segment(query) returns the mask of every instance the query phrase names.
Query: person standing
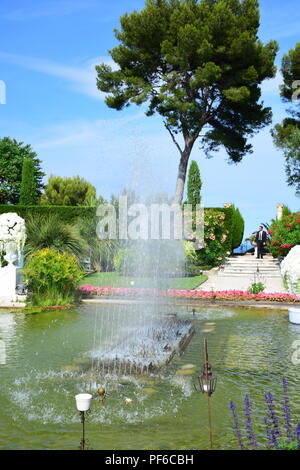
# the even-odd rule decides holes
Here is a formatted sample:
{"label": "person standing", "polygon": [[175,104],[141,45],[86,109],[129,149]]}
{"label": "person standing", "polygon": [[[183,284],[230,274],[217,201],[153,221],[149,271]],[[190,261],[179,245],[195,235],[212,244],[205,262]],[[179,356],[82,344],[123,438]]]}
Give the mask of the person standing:
{"label": "person standing", "polygon": [[265,244],[266,246],[267,238],[267,233],[263,230],[263,226],[260,226],[258,231],[256,234],[256,241],[255,239],[257,246],[257,259],[261,258],[262,259],[263,259],[264,249]]}

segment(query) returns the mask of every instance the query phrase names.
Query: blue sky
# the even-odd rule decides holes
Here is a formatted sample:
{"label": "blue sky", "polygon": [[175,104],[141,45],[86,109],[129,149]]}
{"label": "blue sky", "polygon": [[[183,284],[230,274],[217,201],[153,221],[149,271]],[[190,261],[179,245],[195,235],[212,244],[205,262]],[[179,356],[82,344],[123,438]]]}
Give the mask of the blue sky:
{"label": "blue sky", "polygon": [[[5,81],[7,89],[6,105],[0,105],[0,137],[9,136],[31,144],[42,160],[45,173],[66,176],[81,175],[96,186],[98,193],[108,198],[112,192],[116,194],[125,186],[144,187],[173,194],[175,187],[179,154],[161,124],[159,117],[147,118],[141,107],[133,107],[119,113],[106,107],[103,97],[96,87],[94,65],[103,62],[111,63],[108,50],[116,45],[113,28],[118,27],[120,14],[144,7],[144,0],[38,0],[1,0],[0,21],[0,80]],[[276,215],[276,203],[283,202],[295,210],[299,209],[299,198],[295,197],[294,190],[286,185],[283,156],[273,145],[269,128],[263,130],[253,139],[254,153],[244,158],[243,162],[237,165],[228,165],[225,153],[221,151],[212,159],[208,160],[196,146],[191,157],[200,165],[203,183],[203,201],[206,206],[219,206],[232,201],[239,207],[246,220],[246,234],[250,233],[262,222],[267,222]],[[280,65],[281,57],[300,40],[300,12],[298,0],[261,0],[261,26],[260,37],[265,42],[274,38],[281,44],[276,64]],[[281,103],[278,91],[281,76],[278,72],[276,79],[263,83],[263,99],[267,105],[272,106],[274,114],[274,123],[281,121],[285,114],[285,105]]]}

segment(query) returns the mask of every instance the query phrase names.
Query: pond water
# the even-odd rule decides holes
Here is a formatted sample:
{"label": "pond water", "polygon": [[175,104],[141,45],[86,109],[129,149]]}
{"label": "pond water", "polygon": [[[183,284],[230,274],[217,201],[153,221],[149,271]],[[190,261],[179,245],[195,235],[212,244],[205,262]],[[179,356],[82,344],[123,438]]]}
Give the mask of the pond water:
{"label": "pond water", "polygon": [[[92,449],[208,449],[207,410],[206,398],[194,390],[193,381],[202,368],[204,338],[208,339],[209,359],[218,378],[217,389],[212,398],[213,440],[215,449],[238,449],[229,403],[232,399],[237,406],[240,421],[244,421],[243,398],[246,393],[250,394],[254,415],[255,428],[260,441],[264,441],[263,419],[265,415],[264,392],[274,392],[280,409],[281,391],[281,379],[284,375],[289,381],[289,395],[295,422],[300,422],[300,366],[295,359],[295,341],[300,340],[300,326],[289,324],[287,312],[224,308],[199,308],[194,315],[183,307],[176,307],[178,318],[191,320],[194,324],[196,332],[183,354],[158,373],[139,376],[117,376],[112,373],[108,376],[94,367],[91,358],[99,340],[99,320],[102,332],[107,321],[118,324],[120,312],[132,317],[145,306],[134,305],[118,306],[101,304],[29,315],[0,312],[0,449],[75,449],[79,446],[81,426],[74,399],[76,393],[95,391],[100,385],[105,387],[107,395],[104,405],[94,400],[87,421],[87,435]],[[123,401],[127,398],[133,400],[129,405]]]}

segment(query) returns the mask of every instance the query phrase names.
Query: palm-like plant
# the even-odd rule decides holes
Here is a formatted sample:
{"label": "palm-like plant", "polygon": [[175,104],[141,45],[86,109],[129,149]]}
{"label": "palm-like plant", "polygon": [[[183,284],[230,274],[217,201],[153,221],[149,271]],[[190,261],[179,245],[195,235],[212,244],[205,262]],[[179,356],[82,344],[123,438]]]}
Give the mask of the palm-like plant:
{"label": "palm-like plant", "polygon": [[57,216],[53,214],[50,214],[46,216],[42,215],[29,217],[26,221],[26,231],[27,237],[25,247],[25,255],[26,257],[38,250],[46,248],[53,248],[62,253],[66,253],[74,255],[78,258],[82,258],[89,248],[77,228],[64,222]]}
{"label": "palm-like plant", "polygon": [[81,236],[85,241],[89,249],[88,255],[94,268],[98,270],[110,271],[114,269],[114,257],[119,247],[119,243],[117,240],[105,239],[99,239],[97,235],[97,223],[98,221],[95,214],[95,216],[87,219],[79,219],[77,222],[76,227],[79,232]]}

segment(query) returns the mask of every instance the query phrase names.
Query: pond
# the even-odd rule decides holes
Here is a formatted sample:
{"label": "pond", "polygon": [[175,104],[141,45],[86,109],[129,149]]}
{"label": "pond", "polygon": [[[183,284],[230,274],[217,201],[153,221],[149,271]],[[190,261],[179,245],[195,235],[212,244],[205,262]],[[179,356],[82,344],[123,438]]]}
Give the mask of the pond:
{"label": "pond", "polygon": [[[287,312],[210,307],[197,309],[195,315],[182,306],[176,308],[178,318],[194,322],[195,334],[184,352],[159,372],[133,376],[108,374],[93,366],[92,354],[102,337],[98,330],[105,331],[107,323],[120,324],[119,314],[131,318],[146,307],[139,305],[122,306],[98,304],[82,306],[70,310],[50,311],[33,315],[0,312],[0,449],[77,449],[80,441],[80,418],[76,410],[74,397],[77,393],[94,391],[103,385],[108,393],[104,405],[95,398],[87,422],[87,435],[91,448],[97,449],[208,449],[207,404],[205,397],[194,390],[193,381],[202,368],[204,338],[208,339],[209,359],[218,378],[217,389],[212,398],[213,440],[215,449],[238,449],[229,403],[232,399],[237,406],[240,421],[244,420],[243,399],[246,393],[250,393],[254,416],[255,428],[260,441],[264,442],[263,419],[265,415],[264,392],[274,392],[280,409],[282,376],[287,377],[289,384],[289,395],[295,422],[300,421],[300,364],[291,358],[295,350],[295,341],[300,340],[300,326],[289,324]],[[166,307],[163,313],[174,311],[171,307]],[[133,401],[129,404],[124,403],[126,398]]]}

